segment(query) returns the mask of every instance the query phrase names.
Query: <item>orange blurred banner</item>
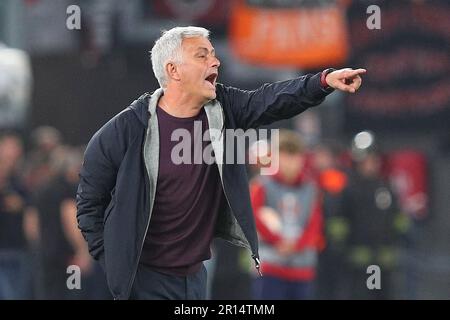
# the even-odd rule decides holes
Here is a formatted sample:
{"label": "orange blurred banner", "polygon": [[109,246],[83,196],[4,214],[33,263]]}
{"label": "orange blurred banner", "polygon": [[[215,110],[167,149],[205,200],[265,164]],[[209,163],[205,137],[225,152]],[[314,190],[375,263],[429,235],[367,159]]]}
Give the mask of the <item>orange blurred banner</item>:
{"label": "orange blurred banner", "polygon": [[347,24],[345,16],[345,8],[341,5],[334,3],[324,6],[285,8],[267,8],[247,5],[244,1],[237,1],[231,10],[230,23],[230,39],[233,52],[241,59],[250,63],[277,66],[287,66],[305,69],[341,65],[347,58],[349,49],[348,44]]}

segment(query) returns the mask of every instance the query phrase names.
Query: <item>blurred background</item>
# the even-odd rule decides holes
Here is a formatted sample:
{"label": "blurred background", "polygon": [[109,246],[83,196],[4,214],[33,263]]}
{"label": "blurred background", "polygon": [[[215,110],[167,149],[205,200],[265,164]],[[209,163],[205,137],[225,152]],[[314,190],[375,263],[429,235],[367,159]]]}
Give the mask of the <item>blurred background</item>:
{"label": "blurred background", "polygon": [[[314,267],[312,299],[450,299],[450,293],[450,55],[450,3],[444,0],[422,1],[245,0],[239,1],[202,0],[1,0],[0,9],[0,299],[110,299],[104,277],[97,264],[90,259],[76,224],[74,197],[84,148],[92,135],[109,119],[143,93],[155,90],[158,86],[151,69],[149,51],[162,30],[177,26],[198,25],[210,29],[212,42],[221,61],[220,82],[245,89],[255,89],[264,83],[288,79],[306,73],[315,73],[329,67],[367,68],[362,87],[356,95],[334,93],[319,107],[272,126],[287,128],[298,134],[303,142],[304,169],[324,191],[321,203],[323,222],[321,231],[324,241],[317,249],[319,257]],[[247,251],[218,240],[213,245],[213,259],[208,262],[211,299],[254,299],[255,274]],[[382,273],[382,290],[369,291],[356,285],[365,285],[367,265],[379,265]],[[79,265],[82,272],[82,290],[68,290],[66,267],[73,264]],[[379,6],[379,21],[375,11],[367,11],[370,4]],[[249,174],[257,178],[259,167],[249,167]]]}

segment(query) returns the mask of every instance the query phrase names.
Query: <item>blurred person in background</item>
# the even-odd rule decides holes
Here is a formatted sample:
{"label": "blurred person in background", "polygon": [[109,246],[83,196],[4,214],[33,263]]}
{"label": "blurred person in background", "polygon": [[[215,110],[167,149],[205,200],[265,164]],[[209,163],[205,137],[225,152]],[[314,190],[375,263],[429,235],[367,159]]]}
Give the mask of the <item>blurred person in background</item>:
{"label": "blurred person in background", "polygon": [[[50,161],[52,166],[51,171],[56,173],[49,181],[38,188],[35,197],[35,201],[39,216],[40,242],[40,260],[42,273],[41,282],[43,299],[105,299],[109,298],[104,278],[98,266],[90,257],[87,246],[80,231],[77,227],[75,195],[79,179],[78,176],[82,160],[82,151],[75,148],[65,146],[59,148],[53,152]],[[69,290],[66,283],[69,276],[66,268],[71,265],[79,266],[81,273],[81,290]]]}
{"label": "blurred person in background", "polygon": [[348,232],[348,222],[343,207],[343,195],[348,183],[348,175],[346,171],[342,169],[339,163],[340,149],[336,144],[330,143],[322,143],[314,148],[313,157],[313,166],[317,176],[318,182],[323,194],[323,202],[324,230],[326,242],[325,248],[319,256],[316,298],[321,299],[341,299],[346,297],[347,283],[347,277],[348,273],[345,262],[345,256],[347,248]]}
{"label": "blurred person in background", "polygon": [[301,139],[295,132],[282,129],[279,134],[279,172],[272,176],[262,176],[255,178],[251,185],[251,196],[257,229],[260,237],[260,248],[263,278],[256,279],[255,288],[255,299],[311,299],[313,292],[313,282],[315,278],[318,254],[324,243],[322,225],[322,200],[320,192],[313,178],[308,175],[308,171],[305,167],[305,148]]}
{"label": "blurred person in background", "polygon": [[29,206],[29,199],[28,194],[22,183],[19,173],[23,152],[22,143],[18,135],[7,133],[0,136],[0,299],[30,299],[32,294],[31,271],[29,267],[29,261],[26,230],[27,210]]}
{"label": "blurred person in background", "polygon": [[[375,142],[375,136],[370,131],[362,131],[355,136],[352,143],[352,156],[354,163],[354,171],[350,174],[348,185],[344,192],[343,208],[349,223],[348,248],[348,265],[350,273],[350,299],[387,299],[392,298],[392,274],[398,262],[397,249],[398,234],[395,226],[396,218],[400,213],[391,187],[383,176],[382,171],[382,157],[378,147]],[[371,265],[379,266],[381,271],[381,289],[374,289],[370,290],[367,286],[367,280],[369,276],[366,269]]]}
{"label": "blurred person in background", "polygon": [[54,171],[53,173],[50,159],[53,151],[62,145],[62,137],[60,132],[55,128],[48,126],[42,126],[37,128],[31,133],[32,141],[32,147],[30,152],[27,157],[25,175],[27,186],[30,190],[33,190],[49,181],[55,173]]}

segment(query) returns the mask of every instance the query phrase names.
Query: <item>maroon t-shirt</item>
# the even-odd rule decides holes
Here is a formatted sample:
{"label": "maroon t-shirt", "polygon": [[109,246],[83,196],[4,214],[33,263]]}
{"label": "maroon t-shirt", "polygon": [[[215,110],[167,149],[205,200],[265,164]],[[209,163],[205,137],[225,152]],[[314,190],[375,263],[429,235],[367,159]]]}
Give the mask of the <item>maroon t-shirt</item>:
{"label": "maroon t-shirt", "polygon": [[[142,264],[160,272],[177,275],[186,275],[194,273],[200,269],[202,261],[207,260],[211,257],[210,246],[214,231],[215,224],[220,208],[226,203],[216,163],[208,164],[203,160],[203,150],[208,147],[206,154],[211,155],[210,136],[203,137],[204,133],[209,127],[207,117],[203,107],[197,116],[186,118],[178,118],[170,115],[158,106],[156,111],[158,116],[160,140],[159,170],[157,182],[156,195],[149,228],[146,237],[141,257]],[[186,138],[191,149],[190,163],[175,164],[170,157],[174,146],[177,157],[184,154],[179,152],[181,141]],[[177,129],[185,129],[190,135],[171,142],[172,132]],[[198,149],[201,145],[200,158],[194,159],[194,148]],[[193,130],[195,121],[197,125],[197,130]],[[199,126],[201,122],[201,131]]]}

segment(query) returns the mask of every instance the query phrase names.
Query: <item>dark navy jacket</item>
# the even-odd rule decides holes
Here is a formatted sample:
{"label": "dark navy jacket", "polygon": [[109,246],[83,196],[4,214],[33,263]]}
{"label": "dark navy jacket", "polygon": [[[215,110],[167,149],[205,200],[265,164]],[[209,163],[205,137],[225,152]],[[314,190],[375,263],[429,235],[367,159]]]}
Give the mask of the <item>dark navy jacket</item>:
{"label": "dark navy jacket", "polygon": [[[149,225],[155,194],[158,169],[159,141],[158,123],[155,109],[162,90],[158,89],[151,95],[146,93],[105,124],[90,140],[85,153],[77,195],[77,218],[79,227],[88,244],[91,255],[100,262],[105,271],[109,287],[115,299],[128,299],[137,269],[146,233]],[[246,91],[217,84],[217,98],[204,106],[207,115],[210,128],[220,130],[241,128],[245,130],[295,116],[310,107],[320,104],[332,90],[324,90],[320,85],[320,73],[264,85],[255,91]],[[227,210],[220,213],[215,228],[215,236],[223,238],[233,243],[250,249],[257,268],[259,264],[257,235],[250,200],[246,170],[244,164],[223,164],[218,165],[223,187],[228,203]],[[225,140],[223,135],[212,141],[215,158],[226,157]]]}

